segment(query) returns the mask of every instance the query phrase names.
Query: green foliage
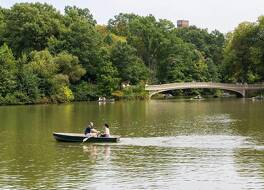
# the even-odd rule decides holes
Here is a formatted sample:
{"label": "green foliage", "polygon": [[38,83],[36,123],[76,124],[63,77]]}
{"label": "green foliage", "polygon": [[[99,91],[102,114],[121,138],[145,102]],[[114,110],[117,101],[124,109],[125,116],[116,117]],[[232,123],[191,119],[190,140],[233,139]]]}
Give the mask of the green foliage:
{"label": "green foliage", "polygon": [[[29,74],[24,84],[29,85],[35,85],[37,80],[38,87],[33,88],[36,95],[36,100],[39,96],[46,101],[51,102],[60,103],[72,101],[74,97],[71,90],[69,88],[69,78],[72,77],[71,72],[67,73],[62,72],[66,70],[60,70],[60,63],[62,64],[64,63],[62,57],[66,54],[62,54],[55,58],[46,50],[38,52],[35,51],[30,54],[30,60],[28,64],[26,64],[22,73],[25,72]],[[71,58],[74,58],[70,55],[67,55]],[[41,103],[44,100],[40,100]]]}
{"label": "green foliage", "polygon": [[130,100],[132,99],[136,99],[143,100],[148,98],[149,96],[148,92],[145,91],[145,87],[144,84],[139,84],[139,85],[127,87],[128,88],[123,89],[123,95],[122,99]]}
{"label": "green foliage", "polygon": [[75,99],[74,98],[72,91],[69,88],[69,79],[67,75],[59,74],[55,74],[55,75],[47,80],[47,84],[48,86],[45,97],[50,97],[50,100],[55,103],[60,103],[69,102]]}
{"label": "green foliage", "polygon": [[173,32],[169,34],[169,39],[164,42],[159,54],[160,60],[158,67],[159,67],[158,72],[158,76],[159,80],[163,83],[175,82],[202,81],[207,81],[206,74],[208,68],[203,56],[200,52],[195,49],[192,45],[185,43],[179,38],[178,39],[177,35]]}
{"label": "green foliage", "polygon": [[86,9],[81,9],[75,6],[66,6],[65,9],[65,14],[69,16],[69,18],[73,20],[74,21],[75,19],[78,20],[81,18],[86,22],[87,22],[92,25],[95,25],[96,23],[97,22],[93,19],[93,15],[90,13],[89,9],[85,8]]}
{"label": "green foliage", "polygon": [[132,47],[126,43],[118,43],[113,47],[111,55],[111,60],[114,66],[118,69],[119,75],[123,82],[124,81],[130,81],[133,85],[137,84],[141,81],[146,81],[148,78],[149,72],[147,68],[142,60],[136,56],[136,49]]}
{"label": "green foliage", "polygon": [[117,35],[122,36],[128,36],[129,32],[129,25],[131,21],[139,17],[138,15],[132,14],[120,13],[120,14],[115,16],[114,19],[110,19],[108,22],[108,29]]}
{"label": "green foliage", "polygon": [[0,47],[0,96],[4,97],[9,93],[13,93],[16,88],[17,84],[16,77],[17,68],[16,70],[16,61],[12,53],[12,51],[5,43],[4,45]]}
{"label": "green foliage", "polygon": [[[4,19],[5,14],[4,13],[5,11],[6,10],[0,7],[0,35],[2,38],[5,28],[5,17]],[[0,40],[0,46],[3,42],[3,40],[1,37]]]}
{"label": "green foliage", "polygon": [[100,45],[102,42],[102,38],[96,30],[95,26],[95,22],[92,17],[88,9],[80,9],[76,7],[65,7],[65,14],[63,18],[63,30],[61,30],[59,38],[53,37],[49,39],[48,45],[49,49],[53,54],[57,54],[63,51],[65,51],[75,56],[77,56],[81,64],[86,70],[86,78],[90,78],[94,80],[96,77],[96,68],[100,59],[98,53],[100,49]]}
{"label": "green foliage", "polygon": [[56,93],[53,94],[55,95],[51,95],[51,98],[52,102],[59,103],[61,103],[70,102],[74,100],[74,96],[72,92],[69,88],[68,86],[61,86],[56,89]]}
{"label": "green foliage", "polygon": [[144,17],[139,16],[132,14],[120,14],[114,18],[116,19],[111,19],[108,24],[108,27],[114,34],[126,36],[128,44],[134,47],[138,56],[143,60],[145,64],[152,73],[150,76],[152,81],[156,80],[157,67],[159,50],[161,49],[161,45],[165,37],[165,33],[167,33],[173,25],[167,21],[161,20],[160,22],[156,21],[155,17],[151,15]]}
{"label": "green foliage", "polygon": [[74,83],[75,82],[79,80],[86,72],[86,71],[79,63],[78,57],[72,55],[65,52],[59,54],[54,58],[54,62],[58,65],[59,65],[59,72],[69,76],[69,80]]}
{"label": "green foliage", "polygon": [[[40,98],[40,90],[39,88],[40,78],[33,72],[34,71],[25,65],[23,65],[23,61],[28,61],[26,60],[20,59],[19,61],[19,65],[18,67],[19,71],[17,75],[18,81],[18,86],[17,91],[24,94],[26,98],[25,98],[20,102],[29,103],[31,104],[37,102]],[[27,57],[23,58],[26,59],[26,58]]]}
{"label": "green foliage", "polygon": [[96,25],[96,30],[99,32],[103,39],[103,41],[105,44],[105,45],[110,47],[114,45],[119,42],[124,42],[122,43],[126,42],[126,37],[122,36],[119,36],[111,32],[106,26],[102,25]]}
{"label": "green foliage", "polygon": [[211,58],[207,58],[205,61],[207,65],[208,69],[208,72],[206,74],[208,81],[219,82],[221,79],[221,75],[220,68],[222,67],[220,67],[215,64],[214,63],[212,59]]}
{"label": "green foliage", "polygon": [[31,59],[28,65],[26,66],[32,69],[32,71],[38,75],[38,77],[43,78],[43,79],[48,78],[52,76],[59,71],[59,66],[55,64],[54,63],[53,58],[49,51],[48,50],[44,50],[39,52],[35,51],[30,54]]}
{"label": "green foliage", "polygon": [[124,92],[120,90],[117,90],[113,92],[112,93],[111,95],[115,98],[118,99],[122,99],[124,96]]}
{"label": "green foliage", "polygon": [[160,26],[156,20],[154,16],[150,15],[146,17],[140,17],[136,19],[133,20],[130,24],[130,34],[128,38],[128,40],[129,44],[130,44],[137,49],[137,53],[143,60],[150,70],[152,70],[153,79],[151,80],[155,80],[157,68],[158,56],[159,50],[161,46],[160,45],[162,42],[164,38],[164,33],[163,29],[158,26]]}
{"label": "green foliage", "polygon": [[200,29],[194,26],[192,26],[188,28],[177,28],[175,31],[176,35],[185,41],[183,42],[186,42],[194,45],[196,49],[200,51],[205,57],[206,58],[211,58],[216,65],[222,64],[221,63],[223,55],[223,48],[225,40],[223,34],[216,30],[215,30],[210,33],[205,29]]}
{"label": "green foliage", "polygon": [[[220,66],[222,62],[222,50],[224,42],[224,35],[217,31],[210,33],[206,30],[201,30],[195,27],[176,29],[172,22],[165,20],[161,20],[157,21],[154,16],[150,15],[145,17],[125,14],[121,14],[109,21],[108,28],[116,34],[126,35],[128,44],[136,49],[136,54],[142,59],[150,71],[150,76],[148,79],[150,83],[186,81],[206,81],[211,80],[218,81],[220,77],[219,75],[215,76],[214,74],[219,71]],[[118,64],[119,64],[125,61],[117,58],[121,56],[117,52],[112,60]],[[126,58],[128,53],[132,54],[131,51],[126,50],[124,54]],[[124,71],[120,73],[125,73]]]}
{"label": "green foliage", "polygon": [[73,93],[76,101],[83,101],[92,100],[96,100],[98,97],[99,92],[98,91],[98,87],[95,85],[88,83],[84,81],[81,82],[81,83],[72,87],[73,89]]}
{"label": "green foliage", "polygon": [[97,71],[97,78],[96,78],[98,86],[100,90],[100,95],[105,96],[111,96],[111,93],[117,89],[118,89],[120,80],[120,78],[118,78],[118,72],[116,68],[117,67],[114,67],[110,61],[110,58],[107,51],[105,49],[101,49],[100,53],[101,55],[101,59],[100,64]]}
{"label": "green foliage", "polygon": [[46,48],[49,38],[59,36],[59,31],[61,27],[61,17],[62,17],[58,11],[50,5],[46,4],[36,3],[20,3],[14,5],[5,15],[5,20],[6,24],[3,36],[4,40],[14,52],[15,56],[20,56],[22,52],[28,53],[34,50],[40,51]]}
{"label": "green foliage", "polygon": [[264,67],[263,62],[264,52],[263,54],[264,48],[263,38],[264,26],[264,21],[263,17],[259,17],[258,23],[253,23],[245,22],[240,24],[234,31],[234,32],[228,35],[227,42],[224,52],[224,65],[223,70],[225,74],[225,81],[254,83],[259,81],[263,81],[264,77]]}
{"label": "green foliage", "polygon": [[225,41],[224,35],[218,31],[217,30],[213,31],[210,34],[207,30],[203,29],[200,29],[194,26],[192,26],[188,28],[178,28],[174,30],[175,34],[183,40],[183,41],[191,44],[199,51],[206,61],[206,62],[208,69],[207,80],[214,81],[218,81],[221,79],[221,75],[219,73],[221,66],[222,68],[223,56],[223,49]]}

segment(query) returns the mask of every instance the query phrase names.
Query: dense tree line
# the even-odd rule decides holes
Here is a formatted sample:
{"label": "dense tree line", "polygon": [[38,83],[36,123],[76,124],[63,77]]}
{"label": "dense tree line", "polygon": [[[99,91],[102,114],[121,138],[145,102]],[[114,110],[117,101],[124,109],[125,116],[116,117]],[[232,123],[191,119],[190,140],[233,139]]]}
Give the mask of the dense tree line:
{"label": "dense tree line", "polygon": [[223,62],[224,68],[223,70],[224,74],[224,80],[231,82],[238,82],[249,83],[264,82],[264,18],[262,15],[258,20],[258,21],[254,23],[246,22],[240,24],[234,31],[234,32],[227,35],[226,45],[224,51],[224,64]]}
{"label": "dense tree line", "polygon": [[[75,100],[91,100],[101,96],[112,96],[130,98],[144,98],[146,94],[143,89],[146,83],[151,84],[187,81],[217,81],[240,82],[257,82],[263,80],[264,75],[263,56],[264,41],[263,40],[264,20],[262,16],[257,23],[243,23],[225,38],[223,34],[216,30],[212,32],[192,26],[188,28],[176,28],[171,21],[161,19],[157,20],[153,15],[143,16],[122,13],[109,20],[106,26],[98,25],[88,9],[66,6],[63,14],[50,5],[38,3],[17,3],[9,9],[0,8],[0,104],[16,104],[62,102],[69,102]],[[128,82],[133,86],[125,89],[121,88],[121,82]]]}

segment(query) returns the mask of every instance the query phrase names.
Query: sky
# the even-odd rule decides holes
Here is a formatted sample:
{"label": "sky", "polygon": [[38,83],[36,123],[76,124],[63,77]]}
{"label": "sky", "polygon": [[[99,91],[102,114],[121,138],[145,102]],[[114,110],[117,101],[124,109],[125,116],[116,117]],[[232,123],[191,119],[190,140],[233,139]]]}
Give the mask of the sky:
{"label": "sky", "polygon": [[[216,29],[224,33],[232,31],[240,23],[245,21],[256,22],[259,16],[264,15],[264,0],[63,0],[38,0],[38,2],[45,2],[51,4],[62,12],[63,12],[65,5],[75,5],[81,8],[88,8],[91,12],[99,24],[106,24],[109,19],[120,13],[133,13],[144,16],[151,14],[160,19],[167,19],[176,24],[176,21],[182,19],[189,20],[190,24],[202,28],[206,28],[211,31]],[[0,0],[0,7],[9,8],[16,3],[23,2],[37,2],[34,0]]]}

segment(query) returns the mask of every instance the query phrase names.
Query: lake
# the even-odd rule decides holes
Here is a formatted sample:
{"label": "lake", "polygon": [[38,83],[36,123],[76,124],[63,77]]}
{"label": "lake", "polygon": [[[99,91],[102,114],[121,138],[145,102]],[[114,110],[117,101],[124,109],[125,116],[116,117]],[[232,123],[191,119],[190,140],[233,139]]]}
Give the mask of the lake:
{"label": "lake", "polygon": [[[86,102],[58,105],[5,106],[0,107],[0,189],[204,189],[264,189],[264,102],[247,99],[225,98],[227,99],[209,99],[201,101],[178,100],[123,101],[112,103],[100,104],[96,102]],[[67,143],[55,142],[51,132],[83,132],[85,126],[89,121],[93,121],[97,129],[102,130],[105,122],[110,124],[111,133],[122,137],[120,143],[112,144]]]}

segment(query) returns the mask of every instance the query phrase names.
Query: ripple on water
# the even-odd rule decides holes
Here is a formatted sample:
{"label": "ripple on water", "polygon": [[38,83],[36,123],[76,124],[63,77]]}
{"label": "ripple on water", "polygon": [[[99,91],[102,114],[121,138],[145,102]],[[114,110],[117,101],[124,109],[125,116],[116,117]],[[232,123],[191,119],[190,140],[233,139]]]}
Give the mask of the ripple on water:
{"label": "ripple on water", "polygon": [[216,123],[214,124],[230,124],[240,121],[236,119],[232,119],[230,116],[230,114],[213,114],[215,115],[211,115],[201,116],[197,117],[198,120],[204,123],[212,124]]}
{"label": "ripple on water", "polygon": [[245,148],[249,146],[254,146],[245,137],[239,136],[214,135],[198,136],[195,135],[191,136],[183,136],[169,137],[165,137],[135,138],[122,138],[122,142],[118,145],[144,146],[169,147],[182,148],[189,148],[210,149],[228,149]]}

